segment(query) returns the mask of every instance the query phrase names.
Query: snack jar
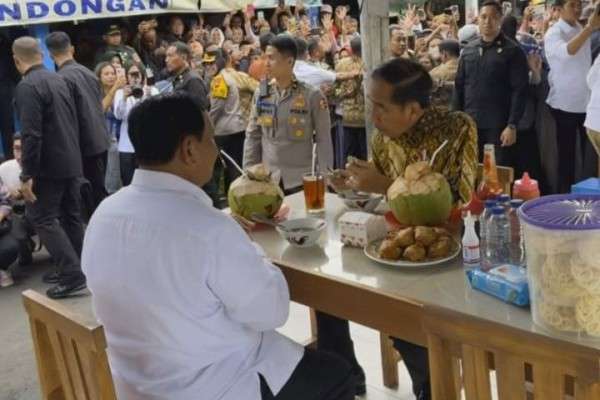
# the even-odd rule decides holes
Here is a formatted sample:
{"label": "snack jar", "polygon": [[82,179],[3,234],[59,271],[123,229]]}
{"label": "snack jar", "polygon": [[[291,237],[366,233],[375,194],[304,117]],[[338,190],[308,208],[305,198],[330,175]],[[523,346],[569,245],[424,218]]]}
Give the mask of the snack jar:
{"label": "snack jar", "polygon": [[553,333],[584,339],[600,341],[600,195],[571,194],[548,196],[527,202],[518,211],[524,231],[532,315],[535,323]]}

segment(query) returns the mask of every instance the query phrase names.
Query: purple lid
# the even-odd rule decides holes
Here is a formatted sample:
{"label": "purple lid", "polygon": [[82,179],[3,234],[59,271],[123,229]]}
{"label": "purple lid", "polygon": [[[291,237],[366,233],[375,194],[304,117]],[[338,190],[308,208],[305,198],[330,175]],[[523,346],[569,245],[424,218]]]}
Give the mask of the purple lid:
{"label": "purple lid", "polygon": [[566,195],[559,195],[547,196],[527,202],[519,209],[519,215],[522,220],[529,224],[546,229],[555,230],[593,230],[600,229],[600,195],[586,194],[570,194]]}

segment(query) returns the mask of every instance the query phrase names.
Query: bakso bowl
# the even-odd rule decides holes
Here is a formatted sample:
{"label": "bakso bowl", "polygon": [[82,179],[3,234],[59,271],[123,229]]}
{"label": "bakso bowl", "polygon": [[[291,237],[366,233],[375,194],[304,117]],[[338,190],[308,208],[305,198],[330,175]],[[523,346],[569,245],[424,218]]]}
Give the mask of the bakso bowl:
{"label": "bakso bowl", "polygon": [[326,228],[327,224],[324,220],[313,218],[301,218],[297,219],[292,219],[281,223],[276,228],[280,235],[289,242],[292,246],[302,248],[310,247],[315,245],[319,239],[323,230]]}

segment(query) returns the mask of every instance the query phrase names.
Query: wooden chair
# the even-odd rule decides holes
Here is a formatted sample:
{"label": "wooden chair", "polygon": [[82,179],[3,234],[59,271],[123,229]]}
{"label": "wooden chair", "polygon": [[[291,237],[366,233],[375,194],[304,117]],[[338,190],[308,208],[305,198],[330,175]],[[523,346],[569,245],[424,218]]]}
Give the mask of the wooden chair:
{"label": "wooden chair", "polygon": [[523,400],[532,397],[536,400],[563,400],[567,394],[576,400],[600,400],[600,352],[587,348],[531,333],[527,333],[496,323],[465,316],[441,308],[425,306],[424,329],[427,336],[433,400],[447,400],[460,398],[461,385],[464,390],[464,400],[489,400],[493,398],[490,372],[495,367],[497,384],[497,399],[502,400]]}
{"label": "wooden chair", "polygon": [[91,325],[83,322],[82,318],[72,313],[59,303],[31,290],[22,293],[24,305],[29,317],[43,400],[117,400],[106,352],[106,342],[103,327],[97,324]]}
{"label": "wooden chair", "polygon": [[[512,194],[512,185],[515,179],[514,173],[514,169],[510,167],[497,166],[498,175],[498,179],[503,189],[503,194]],[[483,164],[478,164],[477,179],[477,186],[481,182],[483,175]]]}

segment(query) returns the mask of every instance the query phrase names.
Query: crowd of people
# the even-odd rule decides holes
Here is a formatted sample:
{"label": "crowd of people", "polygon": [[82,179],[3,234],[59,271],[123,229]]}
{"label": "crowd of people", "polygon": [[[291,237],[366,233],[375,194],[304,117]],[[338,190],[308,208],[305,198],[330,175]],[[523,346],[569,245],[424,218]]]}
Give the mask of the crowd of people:
{"label": "crowd of people", "polygon": [[[242,324],[257,332],[276,328],[285,315],[276,299],[287,301],[282,276],[263,270],[263,262],[236,229],[205,207],[198,211],[186,196],[222,209],[229,186],[244,168],[260,163],[281,174],[281,187],[287,195],[302,190],[302,175],[312,169],[315,158],[321,171],[339,169],[330,186],[383,194],[406,167],[448,142],[432,167],[446,176],[456,203],[470,201],[484,144],[495,144],[498,164],[529,172],[544,183],[544,192],[567,192],[577,179],[598,174],[597,158],[588,139],[600,134],[600,12],[597,4],[582,5],[581,0],[557,0],[541,10],[533,5],[520,10],[489,0],[482,4],[477,15],[463,15],[454,5],[433,16],[431,6],[409,7],[389,29],[389,60],[369,71],[363,61],[359,23],[346,6],[321,5],[318,24],[300,3],[295,7],[278,6],[269,17],[251,7],[227,14],[215,27],[205,23],[204,16],[170,16],[163,25],[153,18],[140,19],[135,35],[119,24],[108,25],[90,66],[77,63],[79,50],[64,31],[51,32],[44,41],[58,71],[44,69],[41,43],[27,35],[0,46],[10,49],[21,80],[12,91],[21,132],[16,135],[4,109],[0,126],[6,157],[13,158],[0,166],[4,197],[0,215],[0,286],[13,283],[7,269],[18,257],[20,265],[31,263],[32,237],[36,233],[58,268],[43,278],[54,285],[46,293],[55,299],[70,296],[89,285],[108,336],[117,373],[136,369],[126,342],[137,334],[122,327],[122,322],[139,318],[124,308],[115,313],[122,291],[109,279],[124,268],[149,277],[144,292],[157,293],[185,315],[185,301],[162,290],[165,279],[188,294],[198,289],[187,268],[201,245],[211,254],[236,237],[241,247],[216,264],[230,266],[214,272],[205,257],[197,262],[211,272],[198,278],[212,288],[207,302],[220,301],[232,313],[218,317],[233,337]],[[365,375],[355,355],[347,321],[317,311],[318,349],[337,356],[331,359],[320,353],[302,354],[297,347],[273,334],[266,342],[258,392],[265,398],[287,399],[306,390],[306,379],[334,394],[322,399],[349,399],[366,391]],[[188,388],[176,379],[162,387],[145,384],[165,377],[161,369],[138,375],[120,374],[122,392],[143,397],[145,387],[175,398],[188,398],[191,389],[219,395],[232,379],[210,379],[209,373]],[[415,396],[430,399],[427,349],[394,338],[412,377]],[[551,127],[556,133],[558,184],[554,190],[542,171],[540,143]],[[234,357],[214,364],[231,373],[246,355],[248,337]],[[181,268],[171,282],[152,263],[165,260]],[[239,263],[253,264],[244,270],[244,290],[228,284]],[[141,305],[152,298],[134,289],[121,301]],[[214,244],[194,233],[197,226],[215,226]],[[162,228],[170,232],[169,240],[187,248],[175,251],[160,241]],[[165,348],[160,357],[165,367],[182,368]],[[8,86],[14,74],[1,62],[0,85]],[[281,357],[288,369],[276,371],[268,366],[268,357]],[[200,320],[190,331],[206,337],[209,318]],[[165,326],[181,322],[176,314],[173,321],[140,320],[134,328],[153,322]],[[229,393],[243,393],[249,383],[239,379]],[[338,366],[338,371],[310,370],[316,364]],[[252,314],[260,308],[273,311],[269,318]],[[284,386],[295,366],[303,370]],[[366,120],[372,121],[377,131],[366,133]],[[84,224],[93,215],[84,240]],[[289,397],[273,396],[282,389]],[[367,116],[366,99],[373,107]],[[119,189],[133,185],[137,190]]]}

